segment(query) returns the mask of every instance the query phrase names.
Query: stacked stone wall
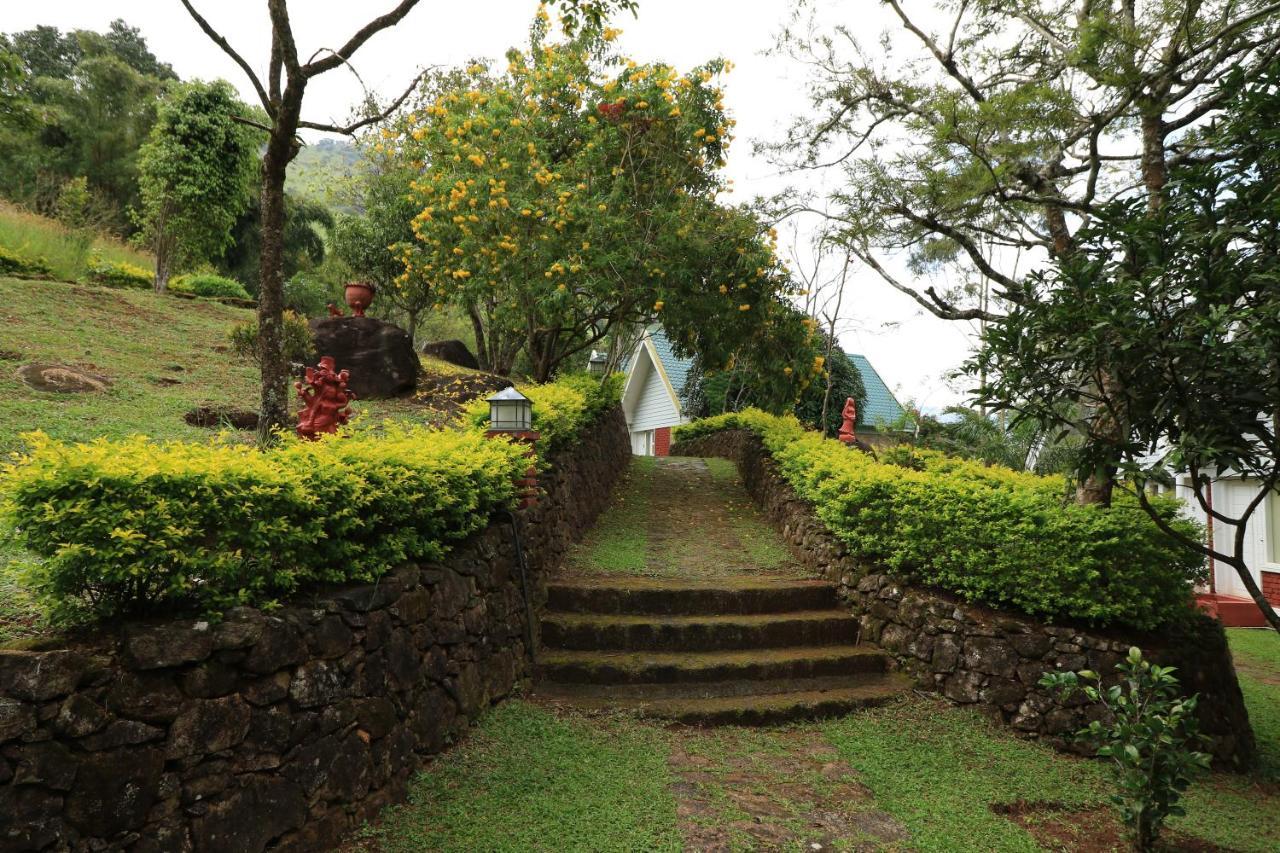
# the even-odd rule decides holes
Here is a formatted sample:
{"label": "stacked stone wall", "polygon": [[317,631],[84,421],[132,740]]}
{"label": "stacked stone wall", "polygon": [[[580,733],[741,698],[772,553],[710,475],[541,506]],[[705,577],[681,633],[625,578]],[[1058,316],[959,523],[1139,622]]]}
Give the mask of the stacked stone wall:
{"label": "stacked stone wall", "polygon": [[1243,770],[1254,764],[1256,745],[1221,624],[1202,615],[1189,615],[1185,623],[1162,632],[1146,634],[1101,630],[1073,624],[1052,624],[966,602],[944,591],[906,584],[878,567],[859,562],[785,481],[758,438],[747,431],[729,430],[672,446],[674,455],[719,456],[735,461],[747,489],[807,570],[836,584],[842,598],[860,619],[862,640],[880,645],[925,689],[939,692],[956,703],[970,706],[1028,736],[1041,737],[1062,748],[1089,749],[1065,737],[1085,725],[1099,709],[1078,696],[1065,702],[1036,685],[1044,672],[1088,669],[1110,674],[1131,646],[1138,646],[1153,659],[1175,667],[1187,693],[1200,693],[1200,729],[1211,738],[1211,751],[1219,768]]}
{"label": "stacked stone wall", "polygon": [[[188,617],[129,624],[68,645],[44,650],[0,650],[0,850],[258,851],[327,849],[386,804],[403,800],[411,772],[463,734],[474,719],[531,673],[524,600],[510,523],[499,519],[436,564],[401,566],[371,585],[313,592],[275,611],[235,608],[218,621]],[[556,456],[541,482],[546,492],[538,506],[515,514],[527,557],[535,617],[545,598],[545,580],[607,502],[610,488],[629,460],[629,437],[620,408],[587,430],[574,447]]]}

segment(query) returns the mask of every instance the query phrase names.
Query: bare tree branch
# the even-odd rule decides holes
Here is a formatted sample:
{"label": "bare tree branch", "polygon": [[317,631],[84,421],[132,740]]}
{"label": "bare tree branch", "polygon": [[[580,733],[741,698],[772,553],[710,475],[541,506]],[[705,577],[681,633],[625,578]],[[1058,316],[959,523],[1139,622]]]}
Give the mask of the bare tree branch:
{"label": "bare tree branch", "polygon": [[361,128],[383,121],[399,109],[421,82],[430,70],[425,68],[413,79],[408,87],[383,111],[375,115],[368,116],[344,126],[299,120],[298,127],[335,133],[345,135],[351,135]]}
{"label": "bare tree branch", "polygon": [[244,72],[250,80],[262,104],[269,114],[273,114],[273,104],[256,73],[243,57],[232,47],[225,37],[212,28],[206,19],[197,11],[189,0],[179,0],[203,32],[231,58]]}
{"label": "bare tree branch", "polygon": [[394,9],[372,20],[353,35],[341,48],[325,57],[308,63],[303,69],[305,76],[311,78],[334,68],[347,61],[371,37],[381,31],[395,25],[407,15],[420,0],[402,0]]}
{"label": "bare tree branch", "polygon": [[883,280],[899,291],[910,297],[932,314],[946,320],[984,320],[993,321],[999,316],[978,308],[960,309],[939,297],[933,288],[925,289],[924,295],[912,288],[902,284],[893,276],[867,251],[850,246],[849,251],[879,274]]}

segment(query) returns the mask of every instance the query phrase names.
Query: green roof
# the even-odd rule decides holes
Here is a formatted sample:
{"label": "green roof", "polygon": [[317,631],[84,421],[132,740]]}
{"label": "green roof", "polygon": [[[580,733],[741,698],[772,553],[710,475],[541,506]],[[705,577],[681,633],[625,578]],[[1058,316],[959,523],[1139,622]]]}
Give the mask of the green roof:
{"label": "green roof", "polygon": [[660,327],[656,327],[650,330],[651,339],[663,368],[677,395],[682,394],[690,371],[695,361],[691,358],[681,358],[676,356],[672,344]]}
{"label": "green roof", "polygon": [[[866,357],[858,354],[845,353],[861,375],[866,392],[866,398],[859,407],[857,422],[859,426],[874,428],[886,427],[895,424],[907,414],[881,377]],[[906,429],[914,429],[914,421],[908,418],[906,422]]]}

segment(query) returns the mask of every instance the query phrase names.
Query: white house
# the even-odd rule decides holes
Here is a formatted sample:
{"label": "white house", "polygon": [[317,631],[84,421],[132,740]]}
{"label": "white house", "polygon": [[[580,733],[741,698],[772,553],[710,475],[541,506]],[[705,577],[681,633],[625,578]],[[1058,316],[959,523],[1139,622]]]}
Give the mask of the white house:
{"label": "white house", "polygon": [[[1245,528],[1245,561],[1255,581],[1272,605],[1280,605],[1280,493],[1272,492],[1265,497]],[[1264,626],[1265,622],[1234,568],[1216,561],[1210,561],[1211,580],[1203,600],[1230,626]],[[1212,509],[1232,518],[1239,517],[1261,487],[1256,481],[1227,474],[1217,476],[1206,494],[1206,500]],[[1237,526],[1211,519],[1195,497],[1189,474],[1179,474],[1173,493],[1183,501],[1187,515],[1204,524],[1216,550],[1229,554],[1233,552]]]}
{"label": "white house", "polygon": [[[676,357],[670,342],[659,326],[652,326],[644,333],[622,367],[627,375],[622,397],[622,404],[631,435],[632,452],[636,455],[667,455],[670,447],[672,427],[689,421],[683,410],[682,397],[693,363],[692,359]],[[907,437],[890,426],[908,422],[905,411],[869,361],[861,355],[846,354],[862,378],[867,397],[859,406],[857,428],[859,435],[876,443],[895,444]]]}
{"label": "white house", "polygon": [[666,456],[669,451],[672,427],[689,421],[683,412],[681,397],[693,360],[679,358],[675,355],[670,342],[659,327],[651,327],[641,337],[625,365],[627,375],[622,396],[622,404],[631,436],[632,454]]}

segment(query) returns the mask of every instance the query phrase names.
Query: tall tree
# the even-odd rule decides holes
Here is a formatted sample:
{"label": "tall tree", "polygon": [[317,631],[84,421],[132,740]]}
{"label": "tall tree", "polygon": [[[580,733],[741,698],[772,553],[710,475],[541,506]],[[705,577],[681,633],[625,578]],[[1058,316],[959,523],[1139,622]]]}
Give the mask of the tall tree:
{"label": "tall tree", "polygon": [[[899,28],[884,39],[886,62],[863,50],[851,25],[826,30],[801,18],[783,36],[781,48],[803,58],[812,67],[812,115],[798,121],[774,152],[795,168],[831,168],[841,173],[821,212],[835,220],[849,249],[887,282],[942,319],[998,321],[1003,308],[1028,297],[1014,263],[1024,251],[1036,265],[1067,258],[1077,246],[1076,230],[1094,220],[1099,209],[1118,197],[1138,197],[1147,213],[1161,208],[1171,167],[1212,157],[1192,131],[1222,107],[1219,83],[1230,73],[1253,79],[1280,53],[1280,4],[1266,0],[1014,0],[1000,3],[942,0],[945,19],[912,14],[900,0],[883,0]],[[906,253],[918,273],[948,266],[953,286],[917,288],[899,281],[888,258]],[[1080,502],[1107,503],[1113,481],[1106,461],[1081,480]],[[1081,431],[1114,439],[1125,431],[1106,411],[1086,408]],[[1115,381],[1105,370],[1097,381]]]}
{"label": "tall tree", "polygon": [[[384,110],[369,110],[369,114],[344,125],[302,119],[303,100],[309,84],[319,76],[345,66],[372,37],[402,21],[419,1],[404,0],[360,28],[336,50],[319,49],[305,62],[301,61],[286,0],[266,0],[271,26],[271,48],[265,85],[251,64],[197,11],[191,0],[179,0],[202,31],[237,64],[248,77],[267,115],[265,123],[244,118],[269,134],[261,162],[262,184],[260,204],[262,219],[259,307],[261,382],[260,442],[270,442],[274,431],[285,428],[288,418],[288,367],[284,352],[283,317],[285,198],[284,188],[287,166],[301,148],[296,134],[303,129],[348,135],[381,120],[399,108],[420,81],[421,74]],[[596,19],[612,4],[604,0],[579,0],[585,14]],[[625,0],[619,5],[632,5]]]}
{"label": "tall tree", "polygon": [[672,340],[720,368],[742,342],[781,317],[782,294],[789,289],[765,227],[752,214],[717,203],[731,128],[716,81],[725,64],[717,59],[684,75],[664,64],[639,65],[618,55],[611,46],[617,30],[586,26],[565,40],[552,40],[545,11],[534,20],[529,49],[509,51],[505,71],[492,72],[482,63],[438,81],[430,98],[385,141],[423,169],[412,186],[420,207],[411,224],[416,238],[404,264],[405,275],[421,275],[432,283],[439,302],[457,304],[471,317],[479,351],[489,369],[505,373],[522,349],[536,379],[546,380],[562,365],[622,329],[660,319]]}
{"label": "tall tree", "polygon": [[[1028,279],[1008,316],[988,329],[973,368],[987,376],[984,401],[1043,423],[1062,423],[1063,408],[1087,403],[1108,413],[1124,430],[1119,436],[1086,435],[1081,457],[1085,467],[1117,459],[1124,481],[1158,525],[1191,549],[1233,568],[1272,626],[1280,631],[1280,618],[1264,598],[1246,563],[1247,525],[1265,501],[1280,501],[1280,218],[1280,64],[1274,63],[1261,74],[1232,73],[1220,90],[1225,109],[1220,121],[1200,131],[1198,145],[1213,156],[1171,166],[1161,204],[1153,212],[1137,197],[1098,210],[1091,224],[1077,232],[1077,250],[1054,267]],[[1187,472],[1195,499],[1219,533],[1206,543],[1173,528],[1149,505],[1148,484],[1169,483],[1171,470]],[[1213,482],[1226,476],[1256,488],[1241,512],[1212,501]]]}
{"label": "tall tree", "polygon": [[197,82],[174,85],[162,105],[147,143],[141,148],[139,174],[141,203],[135,214],[141,237],[155,251],[155,291],[165,292],[171,272],[180,265],[211,261],[219,256],[230,241],[233,224],[247,205],[253,184],[259,133],[237,121],[247,111],[228,82]]}

